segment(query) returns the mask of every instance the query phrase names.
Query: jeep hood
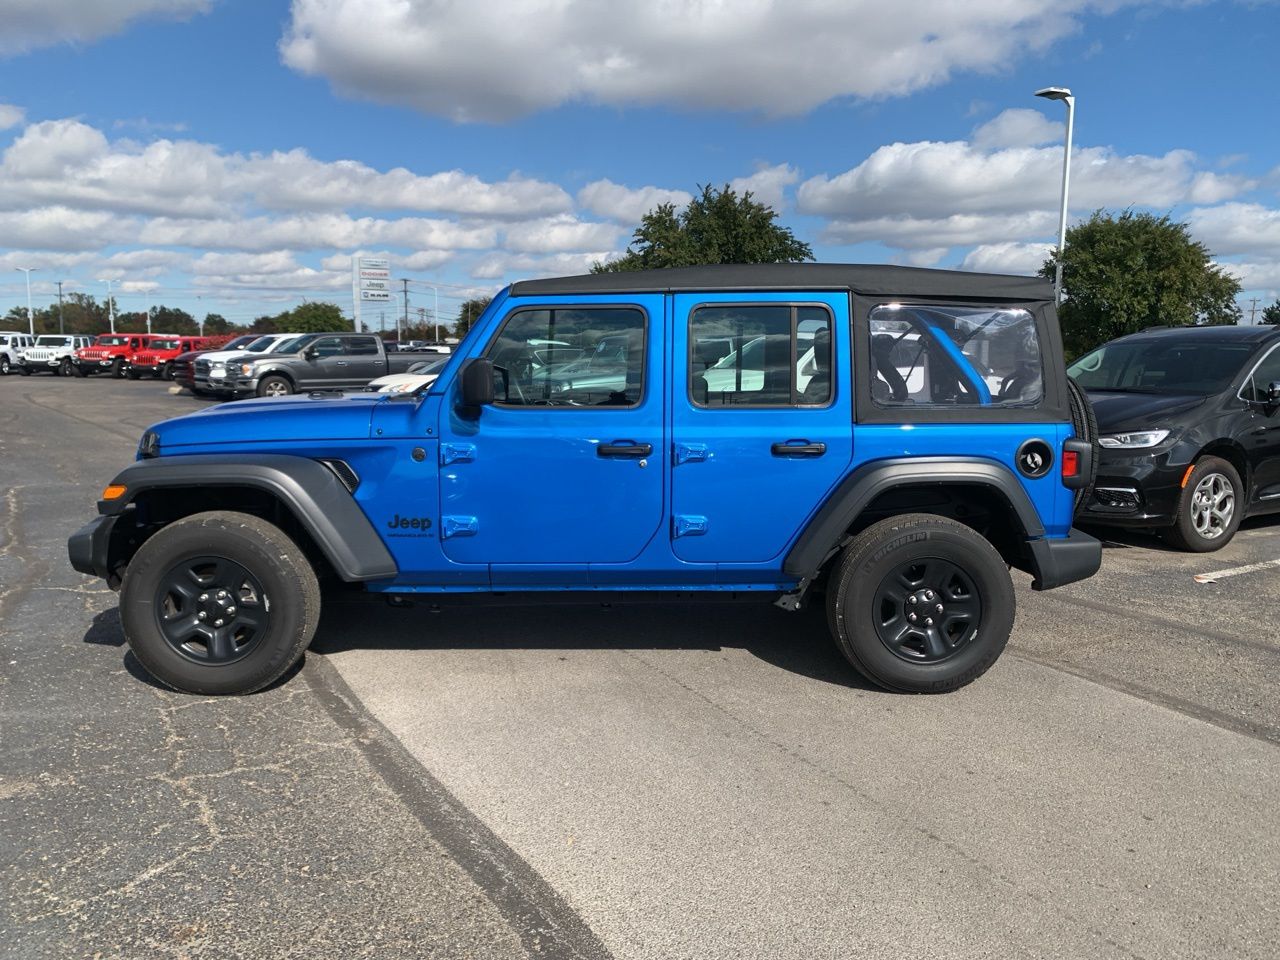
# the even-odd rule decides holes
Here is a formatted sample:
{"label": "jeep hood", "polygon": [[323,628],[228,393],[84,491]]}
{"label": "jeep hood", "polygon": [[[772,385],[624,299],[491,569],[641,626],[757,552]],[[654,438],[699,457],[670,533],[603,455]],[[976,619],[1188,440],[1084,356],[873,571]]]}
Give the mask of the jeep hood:
{"label": "jeep hood", "polygon": [[1088,395],[1094,409],[1100,433],[1105,434],[1133,430],[1158,429],[1170,426],[1173,419],[1205,403],[1208,397],[1202,395],[1180,394],[1163,394],[1093,391],[1089,391]]}
{"label": "jeep hood", "polygon": [[319,394],[224,403],[206,410],[159,423],[149,428],[159,436],[161,454],[198,452],[191,448],[233,444],[238,446],[259,443],[318,440],[365,439],[369,437],[372,412],[376,403],[386,398],[375,394]]}

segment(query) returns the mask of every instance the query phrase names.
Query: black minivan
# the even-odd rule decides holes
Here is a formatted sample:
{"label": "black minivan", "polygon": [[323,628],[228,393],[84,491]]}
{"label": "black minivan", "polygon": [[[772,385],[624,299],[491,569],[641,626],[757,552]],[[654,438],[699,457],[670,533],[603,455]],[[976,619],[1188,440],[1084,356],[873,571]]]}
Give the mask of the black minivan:
{"label": "black minivan", "polygon": [[1175,546],[1202,553],[1226,546],[1245,516],[1280,511],[1280,328],[1272,326],[1213,326],[1203,327],[1153,328],[1111,341],[1076,361],[1068,371],[1089,394],[1097,417],[1100,445],[1097,478],[1091,497],[1081,506],[1079,521],[1160,531]]}

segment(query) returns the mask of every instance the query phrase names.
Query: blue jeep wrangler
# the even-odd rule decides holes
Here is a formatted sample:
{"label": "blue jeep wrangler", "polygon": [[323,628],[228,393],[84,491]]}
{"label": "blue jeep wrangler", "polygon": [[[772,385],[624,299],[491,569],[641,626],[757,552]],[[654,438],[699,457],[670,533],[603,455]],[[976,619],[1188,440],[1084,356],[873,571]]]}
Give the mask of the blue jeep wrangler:
{"label": "blue jeep wrangler", "polygon": [[1009,566],[1028,571],[1039,590],[1090,577],[1101,563],[1099,542],[1071,527],[1075,504],[1089,484],[1095,456],[1086,403],[1065,372],[1051,286],[1037,279],[887,266],[776,264],[716,266],[525,281],[500,292],[433,383],[410,395],[316,393],[226,405],[156,424],[143,435],[136,460],[105,489],[97,518],[69,540],[71,564],[119,588],[123,628],[134,654],[155,677],[178,689],[205,694],[252,692],[274,681],[300,658],[318,626],[322,581],[388,595],[586,591],[750,594],[792,611],[821,596],[836,643],[855,668],[882,687],[909,692],[952,691],[987,671],[1007,643],[1016,611]]}

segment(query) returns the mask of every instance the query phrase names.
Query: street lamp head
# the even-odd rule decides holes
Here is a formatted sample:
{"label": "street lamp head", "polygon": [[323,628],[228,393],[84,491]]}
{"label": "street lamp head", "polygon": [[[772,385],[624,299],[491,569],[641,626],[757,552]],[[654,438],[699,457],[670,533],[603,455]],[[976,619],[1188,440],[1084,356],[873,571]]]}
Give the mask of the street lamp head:
{"label": "street lamp head", "polygon": [[1036,91],[1035,96],[1051,100],[1066,100],[1072,97],[1071,89],[1063,87],[1046,87]]}

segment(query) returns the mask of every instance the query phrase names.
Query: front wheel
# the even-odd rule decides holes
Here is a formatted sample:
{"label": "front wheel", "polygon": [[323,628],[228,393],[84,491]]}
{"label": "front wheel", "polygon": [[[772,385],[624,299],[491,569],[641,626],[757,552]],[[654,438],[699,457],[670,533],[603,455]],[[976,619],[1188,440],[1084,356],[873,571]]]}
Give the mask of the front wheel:
{"label": "front wheel", "polygon": [[1186,481],[1178,500],[1175,523],[1166,533],[1166,539],[1176,547],[1193,552],[1212,552],[1226,546],[1233,537],[1243,517],[1244,505],[1244,487],[1238,472],[1232,464],[1220,458],[1209,456],[1198,461]]}
{"label": "front wheel", "polygon": [[11,364],[9,358],[6,356],[0,356],[0,376],[8,376],[11,371]]}
{"label": "front wheel", "polygon": [[163,365],[158,378],[168,381],[174,381],[174,371],[172,362],[168,362]]}
{"label": "front wheel", "polygon": [[25,376],[30,376],[32,372],[28,367],[24,365],[19,365],[19,371],[20,375]]}
{"label": "front wheel", "polygon": [[110,375],[115,379],[121,379],[124,375],[124,371],[123,360],[120,358],[116,358],[112,363],[110,367]]}
{"label": "front wheel", "polygon": [[216,511],[193,515],[164,527],[141,546],[127,568],[121,587],[120,612],[126,638],[137,660],[157,679],[180,691],[209,695],[250,693],[273,683],[301,658],[318,625],[321,597],[315,571],[293,541],[277,527],[257,517],[237,512]]}
{"label": "front wheel", "polygon": [[993,665],[1007,644],[1014,620],[1015,596],[1006,564],[994,547],[971,528],[946,518],[923,514],[907,514],[882,520],[860,533],[844,550],[828,593],[828,622],[838,647],[855,669],[880,686],[899,692],[936,693],[952,691],[975,680]]}
{"label": "front wheel", "polygon": [[69,377],[72,375],[73,367],[72,361],[68,358],[63,358],[60,363],[58,369],[58,375],[65,377]]}
{"label": "front wheel", "polygon": [[75,378],[85,378],[87,375],[86,370],[78,364],[72,364],[72,373]]}
{"label": "front wheel", "polygon": [[140,371],[136,368],[131,366],[127,371],[126,375],[128,379],[137,381],[140,377]]}
{"label": "front wheel", "polygon": [[260,380],[256,392],[258,397],[279,397],[291,395],[294,391],[293,384],[287,378],[277,375],[269,375]]}

